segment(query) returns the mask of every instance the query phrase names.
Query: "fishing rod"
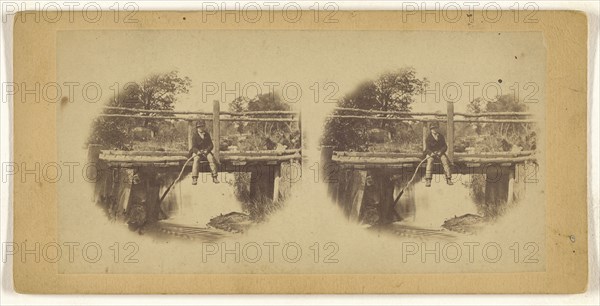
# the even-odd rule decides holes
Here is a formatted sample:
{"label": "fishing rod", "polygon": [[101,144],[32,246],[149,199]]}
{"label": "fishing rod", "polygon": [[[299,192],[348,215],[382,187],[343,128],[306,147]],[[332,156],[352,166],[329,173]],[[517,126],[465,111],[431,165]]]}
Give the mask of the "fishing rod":
{"label": "fishing rod", "polygon": [[395,199],[394,202],[393,206],[395,207],[400,198],[403,194],[405,189],[409,187],[415,178],[416,175],[420,167],[430,156],[428,155],[417,165],[415,171],[412,176],[408,183],[406,185],[399,193]]}

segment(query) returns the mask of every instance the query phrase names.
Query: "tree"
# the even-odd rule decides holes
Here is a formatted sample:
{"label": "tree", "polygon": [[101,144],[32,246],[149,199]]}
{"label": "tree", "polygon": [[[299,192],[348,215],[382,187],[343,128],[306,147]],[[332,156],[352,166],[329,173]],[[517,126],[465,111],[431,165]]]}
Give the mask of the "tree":
{"label": "tree", "polygon": [[[246,132],[250,135],[245,142],[244,148],[250,150],[256,150],[273,149],[278,143],[285,145],[290,148],[299,146],[299,137],[300,133],[297,128],[294,128],[294,124],[289,122],[254,122],[242,123],[234,123],[236,131],[241,134]],[[289,105],[283,101],[279,95],[275,93],[261,94],[253,98],[239,97],[229,103],[229,109],[235,112],[260,111],[288,111],[291,109]],[[252,117],[259,118],[287,117],[286,115],[270,114],[257,114]]]}
{"label": "tree", "polygon": [[[180,77],[177,71],[172,71],[165,74],[154,74],[138,83],[131,83],[125,88],[126,92],[126,99],[121,102],[126,104],[125,107],[134,108],[138,108],[146,110],[173,110],[177,95],[184,93],[189,93],[189,88],[191,85],[191,79],[188,77]],[[144,126],[148,126],[151,119],[144,119]]]}
{"label": "tree", "polygon": [[484,107],[486,106],[482,105],[482,100],[481,98],[477,98],[473,100],[467,106],[467,111],[471,113],[477,114],[482,112]]}
{"label": "tree", "polygon": [[[132,82],[125,85],[122,91],[108,101],[109,106],[148,110],[173,110],[178,95],[189,92],[192,80],[188,77],[180,77],[177,71],[173,71],[163,74],[154,74],[140,82]],[[99,117],[92,123],[92,132],[88,140],[89,143],[96,143],[112,148],[126,148],[131,139],[131,128],[141,125],[154,131],[157,132],[159,124],[165,120],[153,119],[146,119],[115,117]],[[105,110],[104,113],[117,114],[130,114],[152,116],[156,116],[156,114],[152,114],[119,110]]]}
{"label": "tree", "polygon": [[[518,146],[526,150],[535,149],[535,132],[530,130],[528,124],[524,123],[485,123],[483,124],[477,124],[476,130],[478,134],[492,136],[485,139],[492,144],[490,150],[495,151],[504,151],[509,150],[514,146]],[[523,112],[527,111],[527,104],[515,99],[514,95],[507,94],[495,97],[495,99],[488,101],[484,101],[480,98],[471,101],[467,107],[467,110],[472,113],[510,112]],[[519,119],[519,116],[504,116],[501,118],[510,119]]]}
{"label": "tree", "polygon": [[[377,79],[360,84],[356,90],[345,96],[338,101],[338,106],[344,108],[386,111],[411,111],[411,104],[415,102],[415,97],[421,94],[428,84],[427,78],[417,79],[415,69],[411,67],[405,67],[397,70],[383,73]],[[396,134],[397,130],[405,124],[398,122],[393,123],[382,120],[377,121],[373,120],[337,118],[332,118],[326,122],[324,138],[321,143],[335,147],[339,150],[348,150],[365,151],[369,129],[378,128],[388,130],[392,135]]]}

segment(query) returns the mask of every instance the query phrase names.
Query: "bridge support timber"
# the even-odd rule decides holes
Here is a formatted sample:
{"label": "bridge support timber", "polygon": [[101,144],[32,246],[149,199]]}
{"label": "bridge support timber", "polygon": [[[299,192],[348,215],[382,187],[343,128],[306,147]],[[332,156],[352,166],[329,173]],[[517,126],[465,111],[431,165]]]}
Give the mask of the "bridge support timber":
{"label": "bridge support timber", "polygon": [[[396,216],[405,219],[415,215],[417,206],[415,195],[414,184],[420,181],[425,172],[425,165],[422,165],[413,184],[409,187],[407,184],[422,156],[418,153],[354,152],[336,152],[327,147],[321,147],[321,161],[323,165],[323,172],[327,172],[329,194],[333,201],[339,205],[351,220],[361,221],[361,211],[372,202],[376,203],[380,222],[394,222]],[[481,200],[486,207],[483,211],[498,212],[506,205],[510,205],[522,199],[526,184],[526,172],[534,174],[537,166],[534,152],[502,152],[471,154],[463,153],[455,153],[454,179],[466,179],[461,175],[482,175],[485,181],[480,190],[486,196]],[[393,207],[393,200],[404,187],[404,192],[397,205]],[[433,170],[434,174],[443,174],[442,165],[435,164]]]}

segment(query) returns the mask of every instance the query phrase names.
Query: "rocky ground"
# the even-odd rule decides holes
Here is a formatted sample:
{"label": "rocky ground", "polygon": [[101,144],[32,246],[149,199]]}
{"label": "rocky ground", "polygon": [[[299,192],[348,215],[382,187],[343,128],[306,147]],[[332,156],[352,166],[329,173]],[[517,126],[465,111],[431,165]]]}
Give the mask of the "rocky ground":
{"label": "rocky ground", "polygon": [[232,212],[224,215],[222,214],[218,216],[211,219],[207,225],[210,227],[220,229],[228,232],[237,233],[242,233],[246,231],[253,223],[251,220],[249,215],[242,213],[236,212]]}
{"label": "rocky ground", "polygon": [[470,234],[475,234],[483,227],[485,222],[485,218],[477,215],[470,214],[466,214],[458,217],[456,216],[452,218],[447,220],[443,223],[442,228],[452,231],[461,233]]}

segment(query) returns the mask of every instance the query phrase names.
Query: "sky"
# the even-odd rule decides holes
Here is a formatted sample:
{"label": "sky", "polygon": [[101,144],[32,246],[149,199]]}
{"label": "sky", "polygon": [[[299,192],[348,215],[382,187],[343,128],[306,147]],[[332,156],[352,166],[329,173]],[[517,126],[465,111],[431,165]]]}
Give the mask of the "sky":
{"label": "sky", "polygon": [[[110,31],[60,31],[58,42],[58,67],[59,79],[78,82],[98,82],[103,88],[103,98],[109,98],[112,83],[124,84],[131,81],[139,81],[151,74],[176,70],[192,79],[191,94],[181,96],[177,109],[210,109],[210,101],[221,98],[224,91],[235,91],[235,84],[239,83],[238,93],[254,94],[258,84],[262,92],[270,89],[268,83],[277,83],[272,87],[280,91],[287,83],[288,102],[294,103],[296,87],[302,90],[301,105],[324,101],[326,95],[334,99],[343,96],[364,80],[373,79],[383,72],[407,66],[415,67],[419,77],[426,77],[432,84],[439,83],[441,93],[444,85],[454,82],[460,85],[462,95],[455,107],[460,109],[469,101],[469,88],[464,82],[477,82],[481,84],[474,88],[473,97],[483,96],[483,83],[497,83],[505,93],[515,92],[508,87],[518,83],[522,94],[533,92],[533,88],[525,89],[525,83],[534,82],[543,87],[545,71],[545,49],[541,33],[531,32],[442,32],[420,31],[245,31],[218,30],[204,31]],[[442,102],[436,105],[414,106],[429,109],[446,109]],[[455,86],[446,91],[452,100],[456,96],[457,90]],[[235,93],[229,93],[224,97],[228,102],[234,98]],[[496,85],[488,88],[488,96],[493,96]],[[427,97],[426,104],[433,104],[434,94]],[[219,87],[214,95],[210,92],[214,83]],[[319,98],[314,99],[317,86]],[[542,98],[540,89],[535,97]],[[336,83],[324,88],[328,82]]]}

